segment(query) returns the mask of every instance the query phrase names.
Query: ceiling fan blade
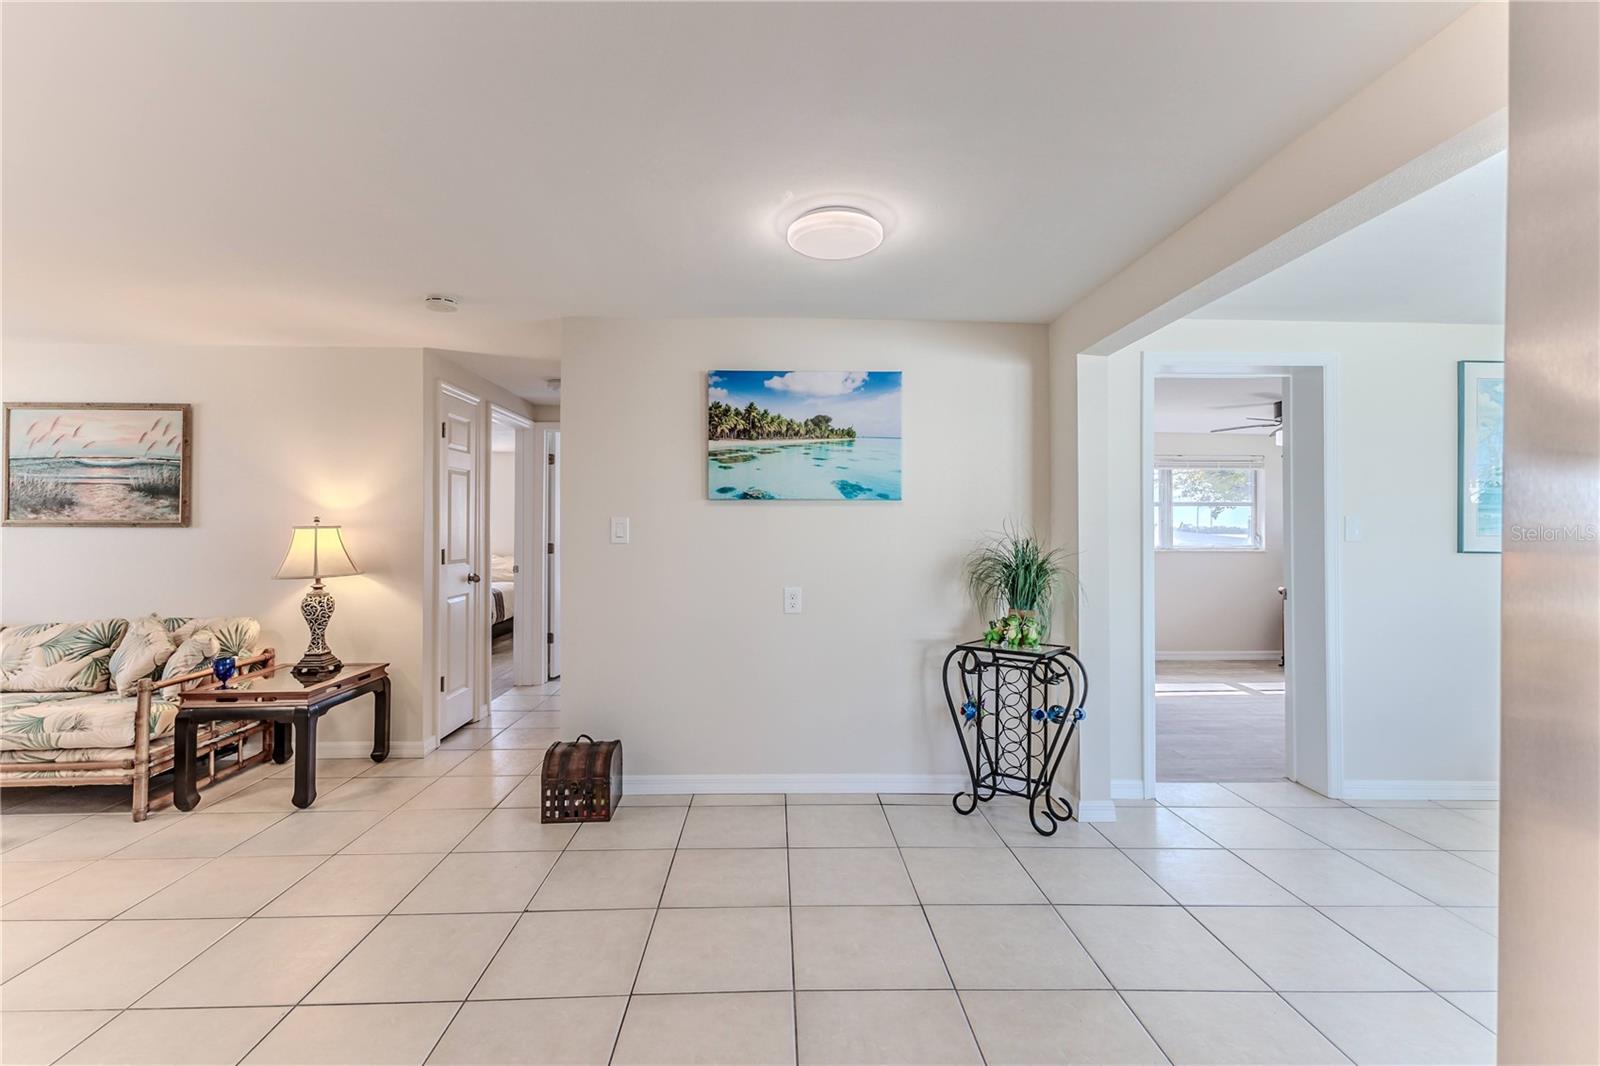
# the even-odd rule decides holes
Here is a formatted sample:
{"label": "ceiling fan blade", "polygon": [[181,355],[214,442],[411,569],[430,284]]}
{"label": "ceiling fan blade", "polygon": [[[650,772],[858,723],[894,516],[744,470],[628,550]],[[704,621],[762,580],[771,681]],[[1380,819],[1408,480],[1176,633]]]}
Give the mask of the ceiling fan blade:
{"label": "ceiling fan blade", "polygon": [[1274,431],[1278,428],[1276,425],[1269,425],[1265,426],[1257,424],[1229,427],[1225,427],[1209,430],[1210,433],[1238,432],[1245,431],[1266,429]]}
{"label": "ceiling fan blade", "polygon": [[1210,409],[1217,410],[1240,409],[1254,407],[1270,406],[1279,401],[1278,397],[1266,394],[1252,394],[1261,398],[1252,402],[1222,405],[1214,405]]}

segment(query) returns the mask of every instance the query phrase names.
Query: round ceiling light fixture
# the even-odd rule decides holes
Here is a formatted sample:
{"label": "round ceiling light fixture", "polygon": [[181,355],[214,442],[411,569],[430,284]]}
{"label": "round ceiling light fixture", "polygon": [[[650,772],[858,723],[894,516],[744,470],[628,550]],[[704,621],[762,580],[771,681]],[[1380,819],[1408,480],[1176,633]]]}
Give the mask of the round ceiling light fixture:
{"label": "round ceiling light fixture", "polygon": [[454,298],[442,295],[430,295],[425,298],[424,303],[429,310],[440,313],[455,313],[458,309],[458,303]]}
{"label": "round ceiling light fixture", "polygon": [[884,232],[882,224],[867,212],[854,208],[834,206],[807,211],[788,226],[787,242],[796,252],[811,258],[825,260],[840,260],[856,258],[867,254],[879,247],[883,240]]}

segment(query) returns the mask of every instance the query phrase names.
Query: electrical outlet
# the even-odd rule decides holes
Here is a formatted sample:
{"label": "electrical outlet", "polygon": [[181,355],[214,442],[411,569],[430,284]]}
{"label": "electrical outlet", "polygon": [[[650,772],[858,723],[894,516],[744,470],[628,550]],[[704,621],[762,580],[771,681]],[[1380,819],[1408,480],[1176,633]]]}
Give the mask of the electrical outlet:
{"label": "electrical outlet", "polygon": [[615,544],[628,544],[630,540],[630,520],[626,517],[612,517],[610,521],[610,543]]}
{"label": "electrical outlet", "polygon": [[802,591],[800,587],[785,587],[783,591],[783,609],[785,614],[797,614],[802,613]]}

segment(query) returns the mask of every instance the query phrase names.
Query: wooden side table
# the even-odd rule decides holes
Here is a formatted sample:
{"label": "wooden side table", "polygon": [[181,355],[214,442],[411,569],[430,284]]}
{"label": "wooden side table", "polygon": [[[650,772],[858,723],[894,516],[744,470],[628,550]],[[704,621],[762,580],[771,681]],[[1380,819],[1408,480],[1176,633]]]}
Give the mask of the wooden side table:
{"label": "wooden side table", "polygon": [[374,744],[370,758],[381,763],[389,754],[391,682],[387,674],[387,663],[345,664],[338,672],[323,678],[296,678],[287,664],[239,677],[226,689],[210,685],[181,692],[174,730],[174,804],[182,811],[192,810],[199,803],[195,761],[197,727],[202,723],[235,720],[267,721],[273,725],[273,761],[280,764],[295,756],[295,784],[292,802],[296,808],[308,808],[316,798],[315,766],[317,720],[330,709],[367,693],[374,695]]}

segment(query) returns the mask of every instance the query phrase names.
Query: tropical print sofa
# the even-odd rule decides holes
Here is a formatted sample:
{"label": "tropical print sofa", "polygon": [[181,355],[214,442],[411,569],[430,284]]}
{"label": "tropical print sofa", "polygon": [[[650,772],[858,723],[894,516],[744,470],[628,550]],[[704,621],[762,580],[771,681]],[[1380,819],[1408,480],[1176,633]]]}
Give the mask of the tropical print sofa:
{"label": "tropical print sofa", "polygon": [[[261,625],[250,617],[163,617],[155,614],[133,619],[116,618],[23,625],[0,625],[0,786],[23,786],[124,783],[133,785],[133,817],[141,821],[149,811],[149,778],[171,768],[173,731],[179,690],[208,682],[212,660],[219,655],[233,655],[243,666],[271,664],[272,652],[259,650]],[[210,732],[207,753],[252,731],[226,723]]]}

